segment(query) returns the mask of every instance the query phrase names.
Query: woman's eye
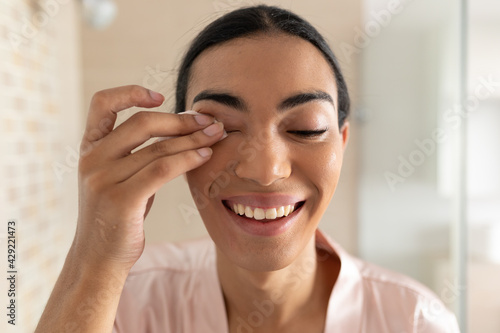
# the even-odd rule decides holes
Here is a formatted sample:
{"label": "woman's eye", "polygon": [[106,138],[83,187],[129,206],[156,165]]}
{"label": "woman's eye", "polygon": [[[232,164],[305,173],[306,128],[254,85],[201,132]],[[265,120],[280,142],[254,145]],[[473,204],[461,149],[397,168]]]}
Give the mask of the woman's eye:
{"label": "woman's eye", "polygon": [[299,130],[287,131],[290,133],[301,137],[310,138],[316,137],[321,135],[325,133],[328,129],[329,128],[324,128],[326,129],[316,130]]}
{"label": "woman's eye", "polygon": [[232,133],[236,133],[240,131],[238,130],[236,130],[226,129],[226,133],[228,134]]}

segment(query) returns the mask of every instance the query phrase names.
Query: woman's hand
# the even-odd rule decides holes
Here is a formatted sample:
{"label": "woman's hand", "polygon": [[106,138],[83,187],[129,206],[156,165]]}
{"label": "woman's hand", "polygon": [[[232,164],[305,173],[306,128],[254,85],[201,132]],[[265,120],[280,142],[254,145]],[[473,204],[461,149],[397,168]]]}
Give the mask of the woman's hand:
{"label": "woman's hand", "polygon": [[[73,247],[75,253],[92,262],[101,261],[129,269],[141,255],[144,245],[143,222],[152,204],[156,191],[167,182],[180,175],[203,164],[210,159],[211,151],[208,147],[220,140],[223,135],[223,127],[221,123],[214,124],[214,118],[206,115],[181,115],[144,111],[137,113],[113,130],[116,118],[118,112],[133,106],[148,108],[159,106],[164,100],[163,96],[139,86],[125,86],[97,92],[91,102],[85,133],[82,141],[79,168],[79,214],[77,231]],[[169,140],[157,142],[133,153],[131,152],[151,137],[180,136]]]}
{"label": "woman's hand", "polygon": [[[97,92],[91,102],[85,133],[82,141],[79,168],[79,213],[76,235],[60,275],[36,330],[37,333],[54,332],[111,332],[122,289],[129,271],[142,253],[144,246],[143,222],[152,204],[155,192],[163,185],[177,176],[197,167],[209,160],[211,155],[211,146],[223,137],[222,123],[213,124],[214,118],[203,115],[180,115],[155,112],[139,112],[113,130],[117,112],[133,106],[148,108],[159,106],[164,100],[163,96],[139,86],[126,86]],[[177,136],[169,140],[160,141],[132,153],[131,152],[151,137]]]}

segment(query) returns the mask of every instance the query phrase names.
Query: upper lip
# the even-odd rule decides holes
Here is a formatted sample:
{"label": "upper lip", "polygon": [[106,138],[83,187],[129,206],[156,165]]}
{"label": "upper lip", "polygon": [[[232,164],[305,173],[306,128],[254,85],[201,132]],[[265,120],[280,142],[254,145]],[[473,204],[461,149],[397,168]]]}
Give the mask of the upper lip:
{"label": "upper lip", "polygon": [[301,197],[295,195],[274,193],[270,194],[251,194],[230,196],[222,198],[222,201],[231,204],[242,204],[246,206],[262,208],[272,208],[290,205],[295,205],[300,202],[305,201],[305,199]]}

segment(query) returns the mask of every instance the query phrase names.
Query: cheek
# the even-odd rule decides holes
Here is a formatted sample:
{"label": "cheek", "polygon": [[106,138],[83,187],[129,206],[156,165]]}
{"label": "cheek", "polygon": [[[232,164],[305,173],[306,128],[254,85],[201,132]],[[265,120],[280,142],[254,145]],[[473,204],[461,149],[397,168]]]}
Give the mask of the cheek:
{"label": "cheek", "polygon": [[221,191],[229,185],[232,171],[236,162],[234,158],[234,150],[232,150],[225,144],[223,145],[224,141],[222,141],[212,146],[213,154],[209,161],[197,168],[187,173],[186,176],[190,188],[193,195],[198,197],[203,196],[203,201],[207,201],[218,197]]}
{"label": "cheek", "polygon": [[325,144],[325,145],[311,149],[304,149],[296,162],[301,164],[301,168],[308,179],[316,188],[319,194],[328,198],[333,195],[339,178],[342,162],[342,155],[340,145],[334,144]]}

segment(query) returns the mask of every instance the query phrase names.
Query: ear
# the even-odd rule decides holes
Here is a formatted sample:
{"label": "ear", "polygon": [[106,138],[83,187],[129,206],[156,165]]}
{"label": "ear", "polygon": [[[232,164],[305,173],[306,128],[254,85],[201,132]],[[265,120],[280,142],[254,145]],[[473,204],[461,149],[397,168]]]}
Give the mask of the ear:
{"label": "ear", "polygon": [[350,124],[348,121],[344,121],[344,123],[341,128],[340,131],[340,132],[342,139],[342,147],[344,151],[345,151],[348,141],[350,133]]}

